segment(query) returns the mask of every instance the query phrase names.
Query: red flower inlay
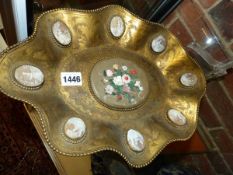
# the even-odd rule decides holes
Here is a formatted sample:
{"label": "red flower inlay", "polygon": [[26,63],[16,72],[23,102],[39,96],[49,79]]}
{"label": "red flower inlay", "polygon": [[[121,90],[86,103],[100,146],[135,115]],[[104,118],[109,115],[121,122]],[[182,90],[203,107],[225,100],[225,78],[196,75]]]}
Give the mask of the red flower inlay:
{"label": "red flower inlay", "polygon": [[128,72],[133,75],[137,74],[137,70],[135,69],[133,69]]}
{"label": "red flower inlay", "polygon": [[117,95],[117,99],[120,100],[122,100],[122,96],[121,95]]}

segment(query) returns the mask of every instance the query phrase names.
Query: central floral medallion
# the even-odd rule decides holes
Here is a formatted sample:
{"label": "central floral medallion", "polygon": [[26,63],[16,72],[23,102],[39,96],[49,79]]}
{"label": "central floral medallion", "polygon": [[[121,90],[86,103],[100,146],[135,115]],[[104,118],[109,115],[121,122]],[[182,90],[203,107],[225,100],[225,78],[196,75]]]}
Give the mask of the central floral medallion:
{"label": "central floral medallion", "polygon": [[138,72],[137,69],[130,69],[127,65],[123,65],[115,64],[109,69],[103,71],[104,76],[103,81],[105,84],[105,93],[116,97],[116,100],[122,100],[123,98],[127,99],[129,103],[135,103],[136,101],[135,102],[136,97],[140,95],[140,93],[143,93],[143,86],[141,85],[141,81],[139,80],[137,76]]}
{"label": "central floral medallion", "polygon": [[132,62],[128,60],[118,59],[107,59],[109,60],[104,60],[97,63],[94,67],[91,73],[91,86],[94,92],[94,94],[98,97],[100,101],[107,105],[111,107],[120,108],[131,108],[136,106],[144,100],[147,95],[148,91],[148,84],[146,75],[142,69],[138,66]]}

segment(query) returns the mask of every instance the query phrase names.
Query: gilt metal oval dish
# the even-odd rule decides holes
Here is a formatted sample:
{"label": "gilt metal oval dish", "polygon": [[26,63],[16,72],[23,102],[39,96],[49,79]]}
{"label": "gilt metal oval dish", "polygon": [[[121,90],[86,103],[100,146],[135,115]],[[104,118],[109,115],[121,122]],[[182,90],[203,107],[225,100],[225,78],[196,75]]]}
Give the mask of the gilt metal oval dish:
{"label": "gilt metal oval dish", "polygon": [[[39,128],[43,128],[44,137],[52,149],[63,155],[70,156],[80,156],[103,150],[111,150],[117,152],[131,165],[135,167],[141,167],[150,163],[161,151],[167,144],[179,140],[186,140],[191,137],[196,128],[197,122],[199,103],[205,91],[205,78],[199,67],[186,53],[174,35],[162,26],[139,18],[122,7],[113,5],[94,10],[84,11],[65,9],[52,10],[41,15],[37,21],[33,35],[26,41],[12,48],[1,56],[0,69],[0,90],[10,96],[30,104],[36,108],[38,113]],[[15,82],[10,77],[14,77],[14,68],[23,64],[31,64],[40,69],[46,76],[43,85],[37,90],[19,88]],[[72,34],[72,47],[57,47],[51,34],[51,29],[56,21],[63,21]],[[67,116],[82,116],[82,121],[85,121],[85,128],[82,124],[82,130],[78,136],[73,124],[74,134],[69,134],[71,130],[66,127]],[[116,15],[122,18],[124,24],[115,22],[120,29],[115,31],[111,34],[109,28]],[[169,109],[176,109],[185,117],[185,121],[172,112],[167,113]],[[70,32],[67,39],[58,41],[62,45],[69,45],[71,41]],[[190,71],[195,77],[195,86],[192,79],[190,83],[190,76],[181,76]],[[132,135],[132,128],[139,133]],[[194,85],[187,89],[186,85]],[[77,122],[72,123],[78,126]],[[85,138],[83,133],[85,130]]]}

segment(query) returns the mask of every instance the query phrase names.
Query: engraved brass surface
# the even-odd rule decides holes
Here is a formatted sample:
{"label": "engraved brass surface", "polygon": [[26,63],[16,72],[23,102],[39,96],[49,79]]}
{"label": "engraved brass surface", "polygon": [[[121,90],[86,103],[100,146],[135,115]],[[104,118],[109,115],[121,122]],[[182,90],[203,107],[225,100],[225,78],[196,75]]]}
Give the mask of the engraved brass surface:
{"label": "engraved brass surface", "polygon": [[[197,123],[199,102],[205,91],[205,78],[200,68],[186,53],[176,38],[162,26],[139,18],[121,7],[112,5],[95,10],[83,11],[68,9],[59,9],[46,12],[40,16],[36,23],[34,33],[29,39],[10,48],[1,55],[0,66],[0,90],[8,96],[30,104],[37,110],[44,136],[49,146],[55,151],[66,156],[79,156],[86,155],[103,150],[111,150],[118,153],[131,165],[135,167],[142,167],[151,162],[169,142],[189,139],[195,130]],[[103,104],[95,97],[90,86],[90,74],[93,67],[99,60],[117,58],[129,60],[146,72],[149,91],[145,101],[135,108],[127,109],[113,109]],[[13,70],[24,63],[38,67],[44,73],[44,83],[39,89],[21,88],[14,80]],[[67,119],[74,116],[81,118],[86,123],[86,132],[81,140],[71,140],[64,135],[63,128]],[[72,42],[67,46],[63,46],[54,39],[51,29],[52,24],[59,20],[64,22],[71,32]],[[130,149],[126,137],[128,129],[135,129],[143,135],[145,142],[145,149],[140,152],[135,152]],[[68,87],[61,86],[60,79],[61,72],[82,72],[83,86]],[[109,32],[109,24],[112,17],[117,15],[121,16],[125,24],[125,30],[122,36],[116,38]],[[182,126],[177,126],[167,118],[167,111],[172,108],[180,110],[188,122]],[[166,40],[166,49],[160,53],[154,52],[151,48],[152,39],[162,34]],[[184,87],[180,82],[180,77],[186,72],[191,72],[197,76],[198,81],[194,87]]]}
{"label": "engraved brass surface", "polygon": [[91,168],[91,157],[90,155],[86,156],[76,157],[66,156],[53,151],[46,141],[45,137],[44,137],[42,128],[40,122],[39,117],[40,119],[38,112],[32,107],[28,104],[24,104],[24,108],[25,107],[27,112],[41,139],[45,147],[57,170],[60,175],[92,175]]}

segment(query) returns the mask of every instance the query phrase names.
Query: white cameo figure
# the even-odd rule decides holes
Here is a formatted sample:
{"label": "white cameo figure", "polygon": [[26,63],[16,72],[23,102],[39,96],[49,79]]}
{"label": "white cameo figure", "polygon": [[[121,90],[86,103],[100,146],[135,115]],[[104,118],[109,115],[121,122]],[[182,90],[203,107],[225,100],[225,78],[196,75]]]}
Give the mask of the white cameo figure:
{"label": "white cameo figure", "polygon": [[86,126],[83,120],[79,118],[75,117],[72,117],[68,119],[64,126],[64,129],[65,135],[71,139],[78,139],[82,138],[85,133],[86,130]]}
{"label": "white cameo figure", "polygon": [[41,85],[44,81],[44,75],[40,69],[34,66],[30,65],[21,65],[15,69],[14,76],[18,83],[24,86],[29,87],[37,87]]}
{"label": "white cameo figure", "polygon": [[185,125],[186,123],[186,119],[184,115],[179,111],[175,109],[169,109],[168,112],[168,117],[170,120],[171,121],[175,124],[181,126]]}
{"label": "white cameo figure", "polygon": [[159,53],[165,50],[166,46],[166,39],[161,35],[158,36],[152,40],[151,47],[153,51]]}
{"label": "white cameo figure", "polygon": [[188,87],[195,86],[196,85],[198,80],[196,75],[191,73],[186,73],[182,75],[180,79],[180,81],[182,84],[183,85]]}
{"label": "white cameo figure", "polygon": [[127,136],[127,141],[130,147],[133,151],[135,151],[139,152],[144,150],[145,146],[144,139],[143,135],[139,132],[135,130],[131,129],[129,131],[128,129]]}
{"label": "white cameo figure", "polygon": [[111,19],[110,26],[110,30],[113,36],[115,37],[119,37],[124,33],[125,27],[123,19],[119,16],[115,16]]}
{"label": "white cameo figure", "polygon": [[52,32],[55,38],[60,44],[65,45],[69,45],[71,42],[71,35],[70,31],[66,25],[62,22],[60,21],[58,21],[54,23],[52,27]]}

